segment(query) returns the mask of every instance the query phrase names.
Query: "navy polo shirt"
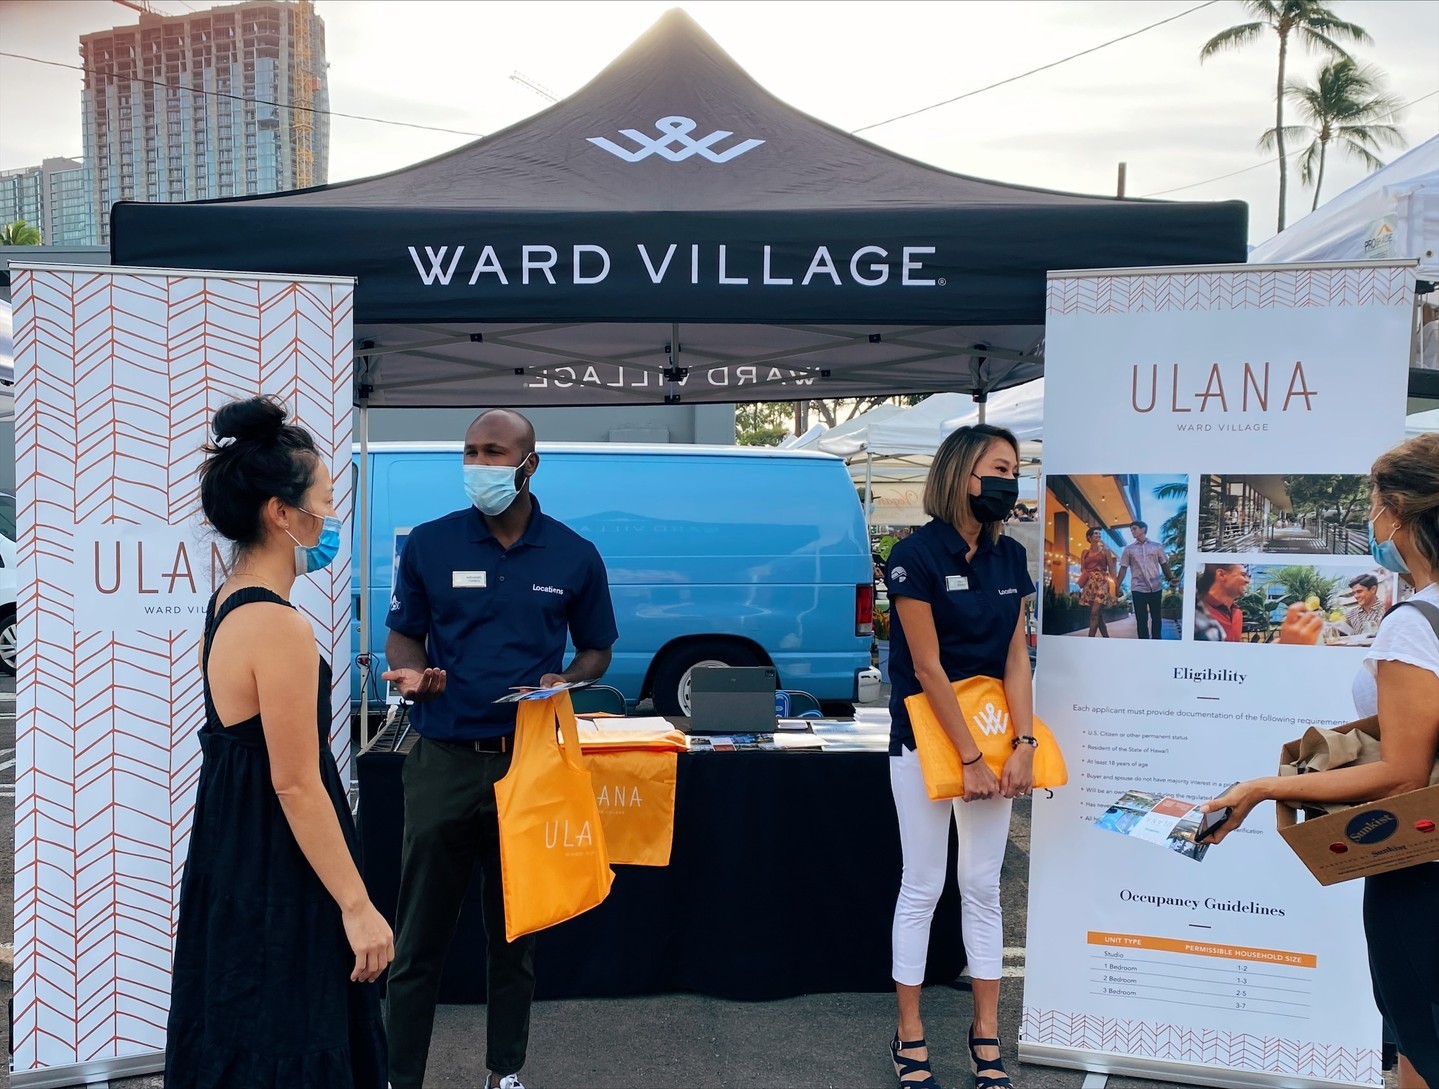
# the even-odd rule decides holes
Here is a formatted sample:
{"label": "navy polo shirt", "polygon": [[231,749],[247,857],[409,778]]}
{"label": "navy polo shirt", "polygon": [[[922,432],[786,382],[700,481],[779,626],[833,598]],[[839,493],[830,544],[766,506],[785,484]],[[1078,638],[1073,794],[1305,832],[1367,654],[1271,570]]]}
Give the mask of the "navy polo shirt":
{"label": "navy polo shirt", "polygon": [[[1024,547],[1013,538],[1001,536],[994,543],[983,533],[972,561],[965,558],[970,547],[952,525],[935,519],[894,545],[885,571],[889,598],[908,597],[929,603],[934,617],[942,668],[951,682],[975,676],[1003,677],[1008,653],[1025,597],[1035,592]],[[892,686],[890,755],[899,755],[901,747],[912,749],[916,746],[904,699],[922,691],[898,610],[892,606],[889,669]]]}
{"label": "navy polo shirt", "polygon": [[516,705],[493,703],[516,686],[537,686],[542,675],[563,670],[567,630],[577,650],[606,649],[618,638],[605,567],[596,546],[541,511],[537,499],[524,535],[507,551],[492,535],[478,509],[470,507],[413,528],[403,546],[386,625],[397,633],[427,640],[429,665],[447,670],[446,692],[412,707],[412,720],[420,736],[438,740],[474,740],[511,733],[515,727]]}

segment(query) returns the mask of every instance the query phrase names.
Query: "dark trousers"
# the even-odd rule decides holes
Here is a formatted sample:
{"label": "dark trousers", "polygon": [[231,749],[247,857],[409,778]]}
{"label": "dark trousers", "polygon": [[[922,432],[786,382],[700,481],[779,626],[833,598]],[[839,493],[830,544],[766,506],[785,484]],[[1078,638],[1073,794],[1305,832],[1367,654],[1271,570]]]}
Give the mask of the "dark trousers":
{"label": "dark trousers", "polygon": [[1364,878],[1363,916],[1376,1004],[1393,1032],[1398,1049],[1430,1086],[1439,1086],[1439,932],[1433,924],[1433,907],[1439,899],[1439,862],[1428,862]]}
{"label": "dark trousers", "polygon": [[479,863],[482,881],[482,913],[487,935],[488,977],[486,1064],[489,1070],[502,1075],[519,1071],[525,1061],[534,984],[532,935],[512,943],[506,942],[495,785],[509,769],[510,755],[475,751],[471,745],[420,739],[406,758],[402,771],[405,817],[396,918],[395,957],[388,974],[387,1005],[390,1080],[394,1089],[422,1089],[442,971],[475,864]]}
{"label": "dark trousers", "polygon": [[1162,591],[1148,592],[1131,591],[1131,597],[1134,605],[1138,639],[1162,639],[1161,599]]}

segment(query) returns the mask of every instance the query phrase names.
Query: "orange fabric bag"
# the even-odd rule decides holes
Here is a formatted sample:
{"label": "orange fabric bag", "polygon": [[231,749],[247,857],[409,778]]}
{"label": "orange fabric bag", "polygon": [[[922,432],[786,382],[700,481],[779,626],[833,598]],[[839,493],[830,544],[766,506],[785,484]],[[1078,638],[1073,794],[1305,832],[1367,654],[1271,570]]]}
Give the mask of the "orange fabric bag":
{"label": "orange fabric bag", "polygon": [[[1002,681],[993,677],[979,676],[952,683],[962,715],[989,768],[998,777],[1013,750],[1011,742],[1015,736]],[[905,699],[929,798],[939,800],[962,796],[964,791],[962,762],[959,753],[934,712],[927,696],[922,692]],[[1034,717],[1032,733],[1039,743],[1034,756],[1034,787],[1052,789],[1068,782],[1067,768],[1061,751],[1051,731],[1041,720]]]}
{"label": "orange fabric bag", "polygon": [[586,744],[584,762],[591,775],[595,798],[611,863],[651,866],[668,866],[670,859],[673,838],[678,756],[676,752],[615,747],[592,749]]}
{"label": "orange fabric bag", "polygon": [[[523,701],[518,704],[514,754],[509,771],[496,787],[507,941],[577,916],[604,901],[613,881],[602,827],[589,772],[584,767],[571,700],[566,691],[549,698]],[[558,721],[560,741],[555,740]]]}

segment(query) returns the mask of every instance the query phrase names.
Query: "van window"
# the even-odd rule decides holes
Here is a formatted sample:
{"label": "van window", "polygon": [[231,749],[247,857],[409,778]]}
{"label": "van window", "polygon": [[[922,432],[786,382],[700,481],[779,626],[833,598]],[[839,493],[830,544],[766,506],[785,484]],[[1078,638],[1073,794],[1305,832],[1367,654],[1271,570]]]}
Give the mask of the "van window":
{"label": "van window", "polygon": [[16,500],[14,495],[7,493],[0,493],[0,533],[14,541],[16,537]]}

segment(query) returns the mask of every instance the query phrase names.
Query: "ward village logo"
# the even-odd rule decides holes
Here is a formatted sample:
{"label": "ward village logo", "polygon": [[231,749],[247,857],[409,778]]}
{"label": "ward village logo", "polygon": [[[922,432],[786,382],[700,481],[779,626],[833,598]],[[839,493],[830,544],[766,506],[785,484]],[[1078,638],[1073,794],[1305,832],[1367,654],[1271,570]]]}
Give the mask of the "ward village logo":
{"label": "ward village logo", "polygon": [[735,135],[729,130],[716,130],[698,140],[690,135],[697,127],[697,122],[692,118],[681,116],[667,116],[656,120],[655,127],[661,136],[653,138],[634,128],[618,130],[637,145],[639,150],[630,150],[605,137],[590,137],[587,141],[623,160],[633,163],[658,155],[672,162],[680,162],[697,155],[713,163],[723,164],[760,146],[766,141],[758,139],[747,139],[722,151],[716,151],[713,146]]}
{"label": "ward village logo", "polygon": [[1009,731],[1010,720],[1008,713],[999,709],[994,702],[988,701],[981,713],[975,716],[975,721],[984,736],[993,736],[1005,734]]}

